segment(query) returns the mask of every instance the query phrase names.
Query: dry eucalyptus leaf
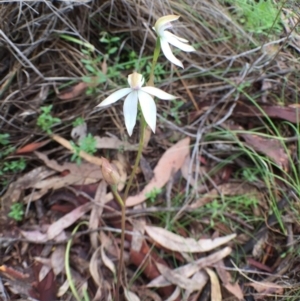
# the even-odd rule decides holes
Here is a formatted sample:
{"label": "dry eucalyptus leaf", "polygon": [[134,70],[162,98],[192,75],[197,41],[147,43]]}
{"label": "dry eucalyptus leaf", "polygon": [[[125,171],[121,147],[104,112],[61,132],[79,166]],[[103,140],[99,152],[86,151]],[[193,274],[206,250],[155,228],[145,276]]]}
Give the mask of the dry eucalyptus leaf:
{"label": "dry eucalyptus leaf", "polygon": [[[192,280],[196,281],[198,284],[197,292],[201,292],[206,284],[208,280],[207,272],[206,274],[204,271],[201,271],[197,272],[193,275]],[[190,295],[194,292],[192,291],[186,290],[184,293],[183,300],[189,300]]]}
{"label": "dry eucalyptus leaf", "polygon": [[99,268],[98,268],[99,266],[98,253],[100,249],[100,247],[98,247],[94,252],[92,256],[90,261],[89,266],[90,273],[96,285],[100,287],[101,289],[103,281],[103,276]]}
{"label": "dry eucalyptus leaf", "polygon": [[245,285],[253,287],[256,291],[262,295],[266,295],[275,294],[282,295],[284,292],[284,287],[281,285],[275,283],[269,282],[265,282],[261,281],[263,282],[254,282],[248,283]]}
{"label": "dry eucalyptus leaf", "polygon": [[46,276],[47,276],[51,269],[52,269],[50,265],[43,265],[40,270],[39,272],[39,276],[38,278],[40,283]]}
{"label": "dry eucalyptus leaf", "polygon": [[91,210],[92,205],[91,203],[87,203],[85,204],[80,206],[76,208],[49,226],[48,230],[47,231],[48,239],[52,239],[54,238],[61,233],[64,229],[69,227],[90,210]]}
{"label": "dry eucalyptus leaf", "polygon": [[131,207],[141,203],[145,201],[147,197],[146,198],[147,193],[151,192],[152,190],[156,188],[158,189],[163,187],[169,180],[171,176],[181,168],[184,163],[186,158],[189,154],[190,137],[188,137],[178,142],[166,151],[162,156],[154,170],[154,175],[150,182],[146,186],[140,193],[134,196],[127,198],[126,203],[126,207]]}
{"label": "dry eucalyptus leaf", "polygon": [[169,250],[180,252],[196,253],[201,252],[206,252],[218,247],[228,242],[236,237],[236,234],[232,234],[227,236],[215,238],[216,239],[201,239],[197,241],[192,238],[185,238],[160,227],[146,226],[145,229],[147,233],[155,242]]}
{"label": "dry eucalyptus leaf", "polygon": [[[105,198],[107,190],[107,185],[105,181],[101,181],[98,186],[96,192],[94,199],[94,203],[91,212],[89,222],[89,228],[90,230],[94,230],[98,228],[100,219],[103,211],[104,206],[106,203],[106,198]],[[90,233],[90,238],[92,246],[95,250],[98,246],[98,235],[97,231],[94,231]]]}
{"label": "dry eucalyptus leaf", "polygon": [[223,260],[219,260],[214,266],[218,275],[222,282],[222,285],[232,294],[239,300],[244,300],[244,297],[243,292],[241,288],[238,283],[239,282],[234,282],[229,272],[227,271],[224,263]]}
{"label": "dry eucalyptus leaf", "polygon": [[[211,266],[215,264],[221,260],[229,255],[232,251],[231,247],[226,247],[205,257],[199,259],[195,261],[175,269],[174,272],[175,272],[188,278],[190,277],[202,269],[208,266]],[[162,287],[170,285],[170,282],[162,276],[158,276],[158,277],[152,280],[147,286],[148,287]]]}
{"label": "dry eucalyptus leaf", "polygon": [[63,284],[59,287],[57,294],[57,297],[61,297],[68,291],[69,287],[69,283],[67,279],[66,279]]}
{"label": "dry eucalyptus leaf", "polygon": [[216,274],[212,269],[206,268],[205,269],[205,270],[209,276],[211,284],[211,300],[214,301],[222,301],[222,297],[220,284],[218,278]]}
{"label": "dry eucalyptus leaf", "polygon": [[177,273],[164,265],[157,263],[156,264],[156,265],[158,269],[162,276],[168,280],[171,284],[174,284],[180,287],[181,288],[191,291],[195,291],[198,289],[199,285],[200,284],[196,281],[192,279],[186,278],[186,277],[182,275]]}
{"label": "dry eucalyptus leaf", "polygon": [[116,274],[116,269],[114,264],[112,260],[107,256],[105,252],[104,245],[102,244],[100,248],[101,252],[101,258],[103,262],[104,265],[112,272],[115,277]]}
{"label": "dry eucalyptus leaf", "polygon": [[125,288],[124,289],[124,294],[127,301],[140,301],[140,298],[134,293]]}
{"label": "dry eucalyptus leaf", "polygon": [[65,246],[63,245],[57,245],[51,255],[51,264],[53,271],[56,276],[58,275],[64,270],[65,266]]}

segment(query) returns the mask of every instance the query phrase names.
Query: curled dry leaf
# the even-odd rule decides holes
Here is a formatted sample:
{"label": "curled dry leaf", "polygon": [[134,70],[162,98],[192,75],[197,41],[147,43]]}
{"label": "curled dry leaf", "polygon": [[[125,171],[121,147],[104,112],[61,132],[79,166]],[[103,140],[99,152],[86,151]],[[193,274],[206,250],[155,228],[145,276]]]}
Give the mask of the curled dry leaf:
{"label": "curled dry leaf", "polygon": [[172,175],[180,169],[189,153],[190,138],[188,137],[178,142],[166,151],[162,156],[154,170],[154,176],[151,180],[142,191],[138,194],[134,196],[129,197],[126,201],[126,206],[129,207],[134,206],[141,203],[145,201],[147,197],[146,198],[147,193],[151,192],[155,188],[162,188],[168,181]]}
{"label": "curled dry leaf", "polygon": [[[194,262],[189,263],[181,267],[175,269],[174,272],[175,272],[188,278],[190,277],[202,269],[208,266],[211,266],[218,262],[229,255],[232,251],[231,247],[226,247],[222,249],[207,256],[199,259]],[[147,286],[148,287],[162,287],[170,285],[170,282],[162,276],[159,276],[150,282]]]}
{"label": "curled dry leaf", "polygon": [[[43,233],[37,230],[29,231],[24,231],[22,230],[20,231],[23,237],[30,242],[39,243],[45,243],[49,241],[49,239],[47,233]],[[55,243],[56,242],[59,242],[66,241],[67,237],[66,233],[64,231],[62,232],[54,238]]]}
{"label": "curled dry leaf", "polygon": [[134,293],[130,291],[126,288],[124,290],[124,294],[127,301],[140,301],[140,298]]}
{"label": "curled dry leaf", "polygon": [[67,279],[66,279],[64,283],[60,286],[57,293],[57,297],[61,297],[68,291],[69,287],[69,283]]}
{"label": "curled dry leaf", "polygon": [[216,198],[220,196],[220,194],[226,196],[245,195],[259,199],[259,198],[261,194],[257,188],[255,186],[243,183],[244,184],[236,183],[227,183],[219,185],[217,189],[213,189],[194,202],[194,203],[190,205],[190,208],[195,209],[201,207],[210,202]]}
{"label": "curled dry leaf", "polygon": [[88,83],[84,82],[81,82],[77,84],[76,85],[71,87],[66,90],[61,92],[62,93],[57,94],[57,97],[62,100],[68,100],[76,97],[80,95],[85,92],[85,91],[88,87],[89,86]]}
{"label": "curled dry leaf", "polygon": [[112,260],[107,256],[105,252],[104,245],[102,244],[100,248],[101,250],[101,258],[105,266],[113,273],[113,274],[115,278],[116,273],[116,269],[114,264]]}
{"label": "curled dry leaf", "polygon": [[169,297],[164,301],[173,301],[178,300],[179,295],[180,297],[181,292],[180,288],[177,286],[174,291],[170,296],[171,297]]}
{"label": "curled dry leaf", "polygon": [[[198,272],[197,272],[193,275],[192,280],[196,281],[198,284],[197,293],[201,293],[208,280],[207,272],[206,274],[204,271],[200,271]],[[189,300],[190,295],[194,292],[192,291],[186,290],[184,293],[183,300]]]}
{"label": "curled dry leaf", "polygon": [[220,285],[218,278],[216,274],[212,269],[206,268],[205,269],[205,270],[209,276],[211,283],[211,300],[216,301],[222,301],[222,297]]}
{"label": "curled dry leaf", "polygon": [[173,271],[164,265],[157,263],[156,264],[158,269],[163,277],[171,283],[174,284],[179,287],[190,291],[197,291],[199,287],[199,283],[197,280],[193,279],[186,278],[186,277]]}
{"label": "curled dry leaf", "polygon": [[[94,199],[94,202],[90,216],[89,224],[89,228],[90,230],[94,230],[98,228],[100,219],[101,217],[106,200],[105,195],[106,195],[107,185],[105,181],[101,181],[98,186],[96,192]],[[98,234],[95,230],[90,233],[90,238],[92,246],[95,250],[98,246]]]}
{"label": "curled dry leaf", "polygon": [[65,246],[63,245],[58,245],[56,247],[51,255],[51,266],[55,275],[57,276],[58,275],[64,270],[65,266]]}
{"label": "curled dry leaf", "polygon": [[214,266],[216,270],[218,275],[222,282],[222,285],[232,294],[239,300],[244,300],[244,297],[243,292],[241,288],[237,282],[234,283],[234,282],[229,272],[227,271],[224,263],[223,260],[219,260]]}
{"label": "curled dry leaf", "polygon": [[100,288],[102,287],[103,277],[102,273],[101,273],[99,268],[98,253],[100,249],[100,247],[98,247],[94,252],[92,256],[90,261],[89,266],[90,273],[96,285],[100,287]]}
{"label": "curled dry leaf", "polygon": [[80,218],[87,212],[91,209],[92,205],[91,203],[87,203],[83,205],[76,208],[72,211],[61,218],[49,226],[49,227],[47,231],[48,239],[52,239],[56,237],[58,235],[66,228],[67,228],[77,221]]}
{"label": "curled dry leaf", "polygon": [[245,285],[253,287],[256,291],[262,295],[269,295],[278,294],[282,295],[284,292],[284,287],[281,285],[275,283],[269,282],[265,282],[261,281],[263,282],[252,282]]}
{"label": "curled dry leaf", "polygon": [[46,264],[42,265],[42,266],[39,272],[39,276],[38,278],[39,282],[42,282],[46,276],[47,276],[51,269],[52,269],[50,265],[45,265]]}
{"label": "curled dry leaf", "polygon": [[180,252],[196,253],[201,252],[206,252],[218,247],[228,242],[236,237],[236,234],[232,234],[227,236],[221,237],[214,239],[201,239],[197,241],[192,238],[185,238],[160,227],[146,226],[145,229],[147,233],[155,242],[169,250]]}
{"label": "curled dry leaf", "polygon": [[[200,176],[207,173],[206,168],[207,167],[201,166],[197,166],[198,170],[196,168],[193,164],[192,169],[192,174],[190,171],[190,163],[191,159],[190,156],[187,156],[184,163],[181,168],[181,172],[184,179],[197,191],[202,191],[203,188],[205,188],[207,187],[203,185],[199,186],[198,180]],[[195,172],[195,171],[199,172],[197,176],[193,176],[193,175]]]}
{"label": "curled dry leaf", "polygon": [[5,194],[0,198],[1,202],[2,210],[6,209],[10,210],[10,207],[13,202],[18,202],[24,190],[30,188],[34,188],[36,184],[55,173],[53,170],[48,170],[47,168],[43,167],[39,167],[32,170],[23,176],[18,178],[18,180],[10,184]]}

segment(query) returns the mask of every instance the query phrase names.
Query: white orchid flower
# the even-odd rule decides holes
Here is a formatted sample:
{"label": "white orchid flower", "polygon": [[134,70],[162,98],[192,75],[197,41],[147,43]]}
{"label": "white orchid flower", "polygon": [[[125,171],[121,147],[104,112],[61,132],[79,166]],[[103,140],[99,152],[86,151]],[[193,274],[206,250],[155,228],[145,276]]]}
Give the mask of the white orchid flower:
{"label": "white orchid flower", "polygon": [[123,109],[126,127],[129,135],[132,136],[133,129],[136,123],[138,103],[139,102],[142,112],[146,122],[154,133],[156,126],[156,105],[153,99],[152,95],[164,100],[172,100],[176,98],[176,97],[161,90],[157,88],[148,86],[146,87],[142,87],[144,83],[144,79],[142,75],[136,72],[134,72],[128,76],[128,81],[130,88],[124,88],[117,91],[113,93],[100,103],[97,107],[101,107],[109,105],[114,103],[122,98],[127,95],[127,96],[124,102]]}
{"label": "white orchid flower", "polygon": [[189,52],[195,51],[195,48],[192,46],[187,44],[188,40],[181,38],[166,30],[167,29],[172,27],[172,24],[170,22],[177,20],[180,16],[174,15],[168,15],[158,19],[155,24],[154,29],[158,36],[160,40],[161,48],[166,58],[172,63],[183,68],[183,65],[181,61],[176,58],[173,54],[169,44],[170,44],[182,50],[182,51]]}

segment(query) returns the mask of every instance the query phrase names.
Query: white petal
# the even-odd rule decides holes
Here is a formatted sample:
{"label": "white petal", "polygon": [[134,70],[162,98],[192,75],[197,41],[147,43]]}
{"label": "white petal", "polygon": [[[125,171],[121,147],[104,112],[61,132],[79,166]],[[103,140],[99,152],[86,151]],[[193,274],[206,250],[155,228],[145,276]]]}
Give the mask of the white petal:
{"label": "white petal", "polygon": [[145,92],[151,95],[153,95],[159,98],[160,99],[167,100],[171,100],[176,99],[176,97],[170,94],[165,92],[162,90],[155,87],[152,87],[149,86],[141,88],[141,91]]}
{"label": "white petal", "polygon": [[150,95],[145,92],[140,90],[138,93],[139,102],[141,107],[142,112],[146,122],[155,134],[156,124],[156,105],[153,99]]}
{"label": "white petal", "polygon": [[157,34],[162,34],[163,30],[165,30],[167,28],[171,27],[170,21],[171,22],[176,20],[181,16],[173,15],[168,15],[163,17],[162,17],[157,20],[154,27]]}
{"label": "white petal", "polygon": [[100,103],[97,107],[100,107],[109,105],[117,101],[123,97],[131,92],[133,90],[130,88],[124,88],[114,92]]}
{"label": "white petal", "polygon": [[[164,38],[166,38],[167,42],[176,47],[182,50],[183,51],[188,52],[195,51],[195,48],[192,46],[185,43],[178,37],[170,32],[166,31],[164,31]],[[187,41],[186,39],[185,41]]]}
{"label": "white petal", "polygon": [[133,131],[133,129],[136,123],[137,111],[138,91],[132,91],[126,98],[123,107],[124,116],[125,120],[125,123],[129,136],[131,136]]}
{"label": "white petal", "polygon": [[180,60],[179,60],[174,56],[168,43],[165,39],[161,39],[160,41],[161,45],[161,48],[166,58],[172,63],[182,68],[183,68],[183,65]]}
{"label": "white petal", "polygon": [[176,35],[168,31],[165,31],[163,32],[168,34],[166,35],[170,35],[174,37],[180,41],[186,43],[190,42],[189,41],[183,38],[179,37]]}

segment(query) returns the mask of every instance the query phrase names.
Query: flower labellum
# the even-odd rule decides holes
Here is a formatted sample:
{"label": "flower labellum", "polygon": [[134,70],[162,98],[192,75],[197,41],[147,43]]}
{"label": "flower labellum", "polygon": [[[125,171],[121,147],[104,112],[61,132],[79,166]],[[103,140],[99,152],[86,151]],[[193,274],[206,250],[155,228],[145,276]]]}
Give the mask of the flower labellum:
{"label": "flower labellum", "polygon": [[136,72],[134,72],[128,76],[128,81],[130,88],[124,88],[114,92],[99,104],[97,107],[101,107],[105,106],[110,105],[116,102],[120,99],[126,96],[123,107],[124,116],[125,120],[125,124],[129,135],[132,136],[133,129],[136,123],[138,104],[139,103],[144,117],[146,122],[154,133],[156,126],[156,105],[152,96],[155,96],[161,99],[166,100],[172,100],[176,98],[176,97],[161,90],[157,88],[148,86],[146,87],[142,87],[144,83],[144,79],[142,75]]}
{"label": "flower labellum", "polygon": [[158,19],[155,24],[154,29],[158,36],[160,40],[160,42],[161,48],[166,58],[172,63],[178,66],[183,68],[183,65],[181,61],[176,58],[173,54],[169,44],[170,44],[182,50],[182,51],[189,52],[195,51],[195,48],[192,46],[187,44],[188,40],[181,38],[166,30],[167,29],[172,27],[171,23],[169,23],[176,20],[181,16],[173,15],[168,15]]}

